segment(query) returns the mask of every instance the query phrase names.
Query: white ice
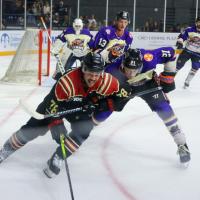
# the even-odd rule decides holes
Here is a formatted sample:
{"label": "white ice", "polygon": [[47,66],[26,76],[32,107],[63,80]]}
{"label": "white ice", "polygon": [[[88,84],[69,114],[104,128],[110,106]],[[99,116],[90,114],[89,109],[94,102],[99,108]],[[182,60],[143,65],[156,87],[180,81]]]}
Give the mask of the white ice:
{"label": "white ice", "polygon": [[[200,73],[193,80],[190,87],[186,90],[182,89],[183,82],[190,68],[190,62],[188,62],[184,69],[180,71],[176,78],[177,89],[169,94],[169,98],[183,130],[187,138],[187,142],[191,152],[191,161],[189,166],[186,170],[180,166],[178,157],[176,153],[177,147],[160,119],[148,107],[140,98],[136,98],[130,101],[123,111],[119,113],[115,113],[105,122],[93,130],[90,137],[81,147],[77,153],[68,159],[75,200],[189,200],[200,200],[200,192],[199,188],[200,180],[200,159],[199,155],[200,149],[199,117],[200,113]],[[0,200],[71,200],[66,173],[64,166],[61,173],[54,179],[49,179],[44,176],[42,170],[46,162],[54,151],[57,145],[51,138],[49,133],[44,136],[37,138],[12,155],[4,162],[0,166]],[[0,83],[0,146],[17,130],[29,119],[29,115],[22,110],[18,105],[19,99],[23,98],[34,107],[42,100],[46,93],[50,90],[49,86],[39,87]],[[1,57],[0,64],[0,76],[3,76],[10,61],[10,57]],[[68,128],[70,124],[66,124]]]}

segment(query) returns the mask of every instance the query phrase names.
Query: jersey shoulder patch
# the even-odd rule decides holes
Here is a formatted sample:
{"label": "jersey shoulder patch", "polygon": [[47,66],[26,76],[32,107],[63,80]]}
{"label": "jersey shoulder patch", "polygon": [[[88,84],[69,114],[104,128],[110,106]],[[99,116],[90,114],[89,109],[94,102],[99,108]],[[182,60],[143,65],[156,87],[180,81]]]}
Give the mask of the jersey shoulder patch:
{"label": "jersey shoulder patch", "polygon": [[111,30],[108,28],[106,28],[105,31],[107,35],[110,35],[111,34]]}
{"label": "jersey shoulder patch", "polygon": [[144,60],[148,62],[152,61],[154,57],[153,54],[149,53],[145,53],[143,57],[144,57]]}

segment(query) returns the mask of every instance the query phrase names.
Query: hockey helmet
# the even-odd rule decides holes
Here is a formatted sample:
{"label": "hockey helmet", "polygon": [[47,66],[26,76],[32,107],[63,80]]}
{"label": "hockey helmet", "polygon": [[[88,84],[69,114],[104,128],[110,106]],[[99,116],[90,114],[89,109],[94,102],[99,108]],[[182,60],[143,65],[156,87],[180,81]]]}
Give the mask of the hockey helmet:
{"label": "hockey helmet", "polygon": [[126,11],[121,11],[116,14],[116,18],[117,22],[119,19],[123,19],[128,21],[129,23],[130,21],[129,13]]}
{"label": "hockey helmet", "polygon": [[100,73],[104,71],[104,67],[105,63],[101,55],[101,54],[93,52],[89,52],[84,58],[82,64],[83,72],[88,71],[93,72]]}
{"label": "hockey helmet", "polygon": [[138,70],[142,68],[143,64],[143,57],[140,50],[138,49],[130,49],[126,52],[125,57],[123,61],[123,66],[131,69]]}
{"label": "hockey helmet", "polygon": [[75,31],[79,31],[82,30],[83,26],[83,22],[82,19],[78,18],[76,18],[73,23],[73,27]]}

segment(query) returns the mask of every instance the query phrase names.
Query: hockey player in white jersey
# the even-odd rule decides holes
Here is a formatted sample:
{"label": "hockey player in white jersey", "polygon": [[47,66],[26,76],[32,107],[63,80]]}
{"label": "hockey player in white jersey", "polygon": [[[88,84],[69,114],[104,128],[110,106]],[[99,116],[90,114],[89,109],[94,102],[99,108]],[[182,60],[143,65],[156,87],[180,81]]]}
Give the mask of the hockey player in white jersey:
{"label": "hockey player in white jersey", "polygon": [[[189,87],[190,82],[193,78],[199,69],[200,67],[200,17],[197,17],[194,26],[186,28],[183,32],[179,34],[178,39],[176,44],[177,48],[183,50],[178,58],[177,63],[177,72],[183,67],[188,60],[191,60],[192,65],[191,69],[188,74],[186,78],[184,84],[184,86],[185,90],[188,86]],[[183,49],[184,44],[185,44],[185,48]]]}
{"label": "hockey player in white jersey", "polygon": [[[65,72],[69,69],[71,69],[77,60],[82,61],[83,57],[89,52],[92,47],[93,43],[93,37],[88,29],[84,28],[82,20],[80,18],[76,18],[73,23],[73,27],[70,27],[64,30],[61,34],[57,36],[56,40],[52,48],[51,49],[51,53],[56,56],[60,54],[61,56],[61,61]],[[57,63],[56,71],[53,76],[55,79],[59,79],[63,73],[63,71],[61,74],[61,71]]]}

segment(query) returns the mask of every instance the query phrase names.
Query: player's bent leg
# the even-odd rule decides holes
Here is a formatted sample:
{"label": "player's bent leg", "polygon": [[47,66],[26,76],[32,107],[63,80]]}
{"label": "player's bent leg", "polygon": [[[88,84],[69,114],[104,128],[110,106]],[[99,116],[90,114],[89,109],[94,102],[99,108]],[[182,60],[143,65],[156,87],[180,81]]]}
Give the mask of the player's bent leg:
{"label": "player's bent leg", "polygon": [[20,129],[21,130],[19,130],[15,133],[7,140],[3,146],[3,147],[0,151],[0,163],[3,162],[3,161],[17,150],[24,146],[28,141],[24,139],[23,134],[24,136],[24,131]]}
{"label": "player's bent leg", "polygon": [[188,88],[190,84],[190,83],[196,74],[199,68],[200,68],[200,64],[199,59],[200,53],[199,55],[193,54],[191,55],[190,55],[192,66],[192,67],[187,76],[184,83],[184,89]]}
{"label": "player's bent leg", "polygon": [[185,135],[179,126],[177,117],[176,117],[172,108],[168,102],[163,102],[158,106],[157,106],[155,110],[159,116],[163,121],[165,125],[169,131],[171,136],[173,137],[174,141],[177,145],[178,149],[178,153],[180,158],[180,162],[183,163],[190,161],[190,154],[186,141]]}
{"label": "player's bent leg", "polygon": [[183,69],[183,67],[187,61],[191,58],[191,54],[184,50],[183,51],[179,56],[176,63],[176,67],[177,71],[181,69],[182,67]]}
{"label": "player's bent leg", "polygon": [[[191,59],[191,54],[184,50],[183,51],[179,56],[176,63],[176,72],[177,72],[184,67],[185,63],[190,59]],[[184,83],[184,87],[182,88],[186,88],[189,87],[189,84],[186,80]]]}
{"label": "player's bent leg", "polygon": [[48,130],[47,126],[40,126],[41,120],[37,120],[33,118],[30,118],[30,120],[16,132],[7,140],[0,151],[0,163],[2,162],[13,153],[17,150],[24,146],[27,143],[32,140],[41,135],[44,135],[47,131]]}
{"label": "player's bent leg", "polygon": [[185,89],[189,87],[191,81],[194,77],[196,74],[198,70],[193,68],[192,67],[188,74],[185,80],[183,88]]}
{"label": "player's bent leg", "polygon": [[[73,122],[71,123],[71,127],[72,131],[68,134],[70,135],[66,136],[64,141],[65,145],[65,149],[67,157],[67,158],[77,151],[83,142],[88,138],[90,133],[94,126],[92,120],[85,120],[77,122]],[[52,178],[60,173],[60,170],[62,166],[63,160],[62,150],[60,144],[59,146],[56,150],[56,151],[47,162],[47,166],[43,170],[45,174],[48,178]]]}
{"label": "player's bent leg", "polygon": [[3,147],[0,151],[0,163],[2,162],[10,156],[10,155],[23,146],[24,146],[24,143],[21,141],[16,137],[16,133],[14,133],[5,143],[3,146]]}

